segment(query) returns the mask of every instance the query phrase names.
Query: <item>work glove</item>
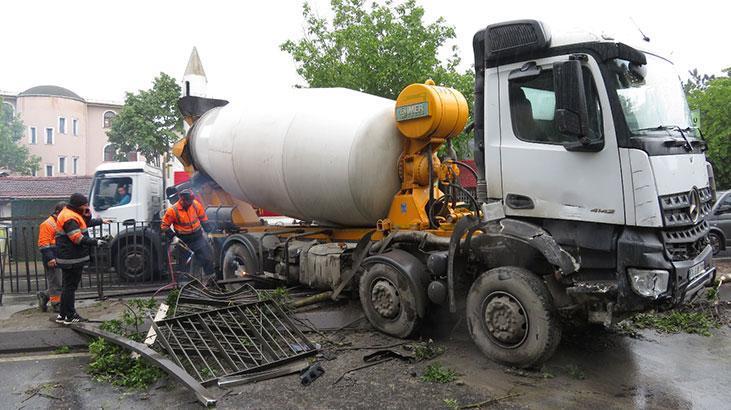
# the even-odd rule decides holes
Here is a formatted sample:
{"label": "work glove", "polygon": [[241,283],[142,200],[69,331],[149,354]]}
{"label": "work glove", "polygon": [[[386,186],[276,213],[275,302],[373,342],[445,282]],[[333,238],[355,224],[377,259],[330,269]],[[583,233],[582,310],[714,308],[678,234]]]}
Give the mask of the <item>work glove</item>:
{"label": "work glove", "polygon": [[48,266],[52,268],[55,268],[57,266],[57,262],[56,259],[51,259],[53,260],[48,261]]}
{"label": "work glove", "polygon": [[99,247],[105,246],[107,243],[107,241],[100,239],[99,238],[96,242],[96,246]]}

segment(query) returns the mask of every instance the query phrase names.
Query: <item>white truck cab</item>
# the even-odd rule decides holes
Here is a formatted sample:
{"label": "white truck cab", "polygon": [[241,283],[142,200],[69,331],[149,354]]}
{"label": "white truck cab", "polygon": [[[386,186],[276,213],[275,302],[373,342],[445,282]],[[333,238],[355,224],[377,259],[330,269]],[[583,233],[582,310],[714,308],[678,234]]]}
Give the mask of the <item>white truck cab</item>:
{"label": "white truck cab", "polygon": [[163,205],[163,183],[161,170],[142,161],[103,163],[95,171],[90,194],[90,203],[95,217],[113,220],[112,224],[103,226],[98,234],[112,236],[110,262],[122,280],[130,281],[149,280],[155,273],[160,271],[163,262],[159,229],[159,220]]}
{"label": "white truck cab", "polygon": [[92,184],[90,196],[90,203],[96,217],[108,219],[122,223],[129,220],[149,222],[156,218],[162,209],[162,174],[161,170],[142,161],[134,162],[116,162],[104,163],[97,167]]}

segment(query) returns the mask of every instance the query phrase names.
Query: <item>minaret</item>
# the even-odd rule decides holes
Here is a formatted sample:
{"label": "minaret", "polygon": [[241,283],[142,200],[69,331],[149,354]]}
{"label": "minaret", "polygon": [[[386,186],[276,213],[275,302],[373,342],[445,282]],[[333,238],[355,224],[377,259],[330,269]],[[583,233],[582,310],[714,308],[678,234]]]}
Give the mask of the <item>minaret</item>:
{"label": "minaret", "polygon": [[192,96],[205,97],[207,89],[207,78],[205,73],[199,56],[196,47],[193,47],[183,78],[182,85],[182,92],[183,96]]}

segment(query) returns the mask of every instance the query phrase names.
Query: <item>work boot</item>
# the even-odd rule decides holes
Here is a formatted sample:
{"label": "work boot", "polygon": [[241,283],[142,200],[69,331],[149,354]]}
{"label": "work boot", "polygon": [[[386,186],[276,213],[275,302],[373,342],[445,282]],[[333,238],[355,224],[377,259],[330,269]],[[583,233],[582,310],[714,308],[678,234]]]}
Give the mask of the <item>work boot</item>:
{"label": "work boot", "polygon": [[37,294],[39,309],[43,312],[47,312],[47,304],[49,300],[49,296],[44,292],[40,290]]}
{"label": "work boot", "polygon": [[63,315],[59,314],[57,314],[55,321],[56,323],[60,324],[64,324],[65,319]]}

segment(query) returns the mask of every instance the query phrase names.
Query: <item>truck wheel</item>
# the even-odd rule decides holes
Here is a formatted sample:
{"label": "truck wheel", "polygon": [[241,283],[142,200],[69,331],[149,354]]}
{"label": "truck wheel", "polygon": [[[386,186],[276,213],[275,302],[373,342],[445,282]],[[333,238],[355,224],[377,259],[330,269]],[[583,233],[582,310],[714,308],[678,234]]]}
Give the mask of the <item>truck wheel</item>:
{"label": "truck wheel", "polygon": [[515,267],[497,267],[481,274],[470,288],[467,299],[467,310],[466,314],[469,331],[474,342],[487,357],[503,364],[523,368],[537,366],[551,357],[559,344],[561,331],[551,296],[541,279],[526,269]]}
{"label": "truck wheel", "polygon": [[389,335],[402,338],[412,335],[419,327],[423,318],[419,317],[416,305],[415,292],[420,291],[414,288],[413,284],[394,268],[385,264],[374,264],[367,269],[360,279],[359,294],[362,307],[365,315],[371,324],[378,330]]}
{"label": "truck wheel", "polygon": [[255,257],[252,256],[243,244],[235,243],[226,249],[224,256],[222,270],[224,280],[229,279],[239,278],[245,275],[256,275],[258,268]]}
{"label": "truck wheel", "polygon": [[152,277],[153,269],[152,256],[148,248],[142,244],[125,244],[118,252],[116,264],[116,270],[119,276],[123,281],[132,282],[136,282],[149,281]]}
{"label": "truck wheel", "polygon": [[708,233],[709,241],[712,247],[712,251],[713,255],[717,255],[720,252],[723,239],[717,232],[712,232]]}

